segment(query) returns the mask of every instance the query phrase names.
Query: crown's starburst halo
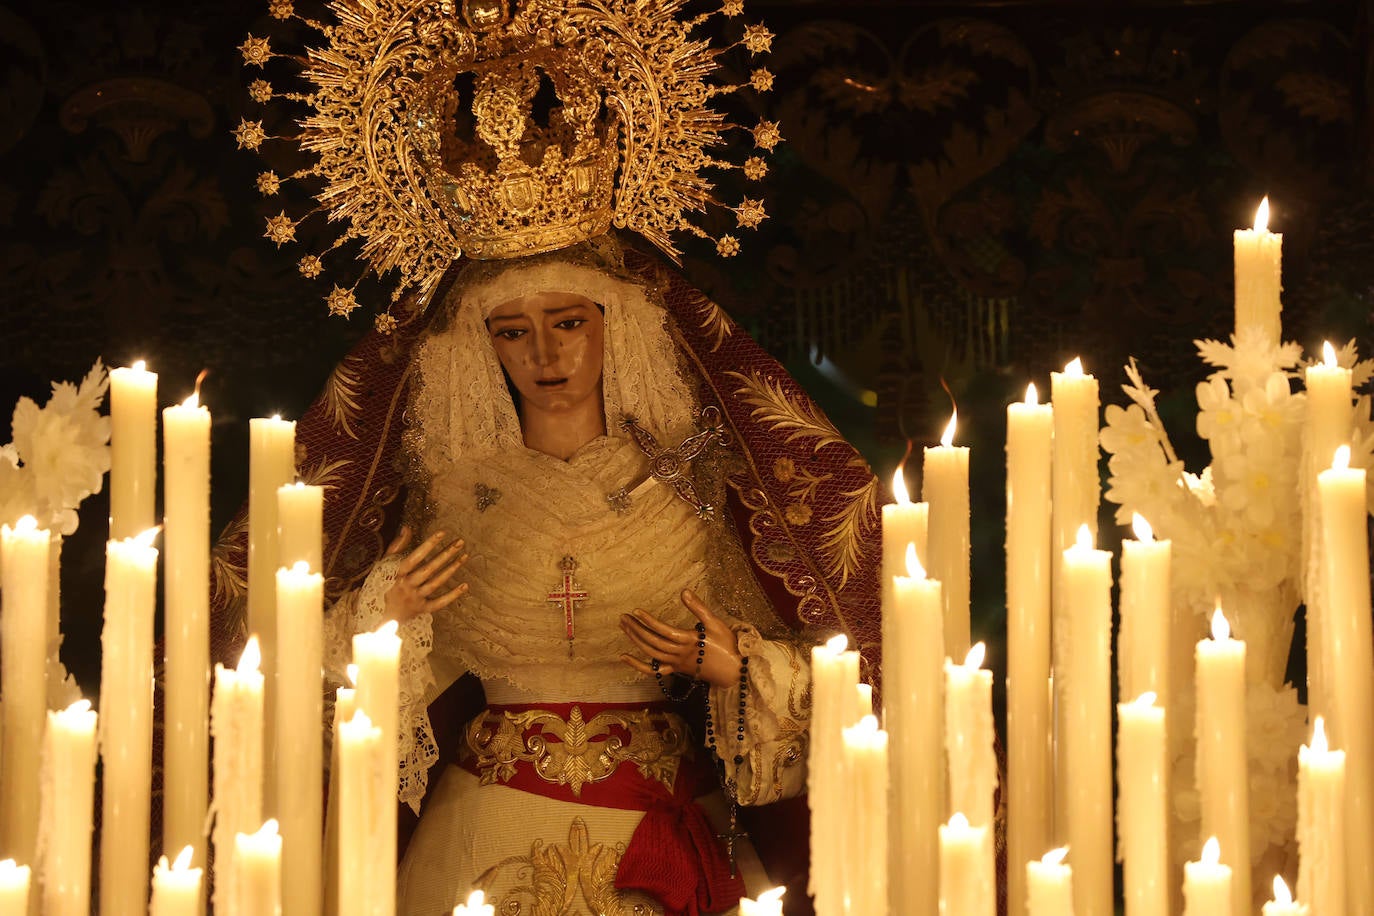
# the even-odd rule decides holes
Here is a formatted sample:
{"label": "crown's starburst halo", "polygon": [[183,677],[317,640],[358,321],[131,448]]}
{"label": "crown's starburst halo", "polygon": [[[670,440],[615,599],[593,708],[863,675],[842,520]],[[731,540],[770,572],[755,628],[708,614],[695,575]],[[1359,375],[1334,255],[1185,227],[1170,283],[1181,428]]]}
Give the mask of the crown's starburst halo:
{"label": "crown's starburst halo", "polygon": [[[717,55],[739,45],[753,57],[768,50],[774,36],[761,25],[732,25],[738,40],[722,49],[697,33],[708,19],[741,15],[740,0],[724,0],[716,10],[685,19],[689,0],[331,0],[332,24],[305,18],[284,0],[272,0],[273,18],[296,17],[318,32],[318,42],[294,58],[252,35],[242,48],[246,65],[262,66],[270,58],[303,60],[304,92],[282,92],[256,77],[249,93],[258,102],[287,100],[307,106],[295,137],[267,137],[260,121],[244,121],[235,133],[240,146],[258,150],[265,140],[292,142],[315,157],[313,164],[279,181],[308,178],[316,185],[317,212],[343,228],[331,248],[357,238],[367,269],[394,282],[392,301],[411,289],[426,303],[444,273],[457,257],[503,258],[554,250],[618,227],[636,232],[675,259],[682,234],[704,238],[727,257],[739,250],[734,235],[712,236],[702,225],[708,210],[720,210],[739,228],[755,228],[765,215],[761,201],[723,202],[709,173],[741,168],[723,155],[731,133],[743,133],[746,177],[757,181],[767,170],[759,152],[773,150],[781,136],[777,122],[735,126],[712,103],[716,97],[740,90],[764,92],[772,88],[772,74],[757,67],[741,85],[728,85]],[[357,305],[350,292],[336,288],[327,302],[332,312],[345,315]],[[284,216],[268,226],[278,244],[288,240]],[[311,254],[300,262],[303,275],[319,274],[320,260]],[[545,105],[550,87],[558,104]],[[459,122],[474,136],[461,137]]]}

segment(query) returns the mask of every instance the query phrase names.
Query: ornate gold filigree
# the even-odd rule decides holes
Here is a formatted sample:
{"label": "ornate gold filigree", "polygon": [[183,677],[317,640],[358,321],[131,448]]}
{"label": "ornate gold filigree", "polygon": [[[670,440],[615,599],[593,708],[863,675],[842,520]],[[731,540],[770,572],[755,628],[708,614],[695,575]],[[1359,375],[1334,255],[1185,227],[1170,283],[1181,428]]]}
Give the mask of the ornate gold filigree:
{"label": "ornate gold filigree", "polygon": [[767,424],[773,432],[787,432],[786,442],[790,444],[800,439],[812,439],[811,449],[813,453],[830,444],[845,444],[844,438],[828,419],[816,413],[808,406],[791,399],[780,382],[753,372],[747,376],[738,372],[727,372],[726,375],[739,381],[742,386],[733,393],[753,408],[751,415],[755,421]]}
{"label": "ornate gold filigree", "polygon": [[466,747],[475,757],[482,785],[509,781],[515,774],[518,763],[531,763],[537,776],[550,783],[568,786],[574,795],[580,795],[583,785],[608,779],[623,762],[633,763],[645,778],[660,781],[671,790],[681,758],[691,749],[685,728],[678,716],[657,711],[606,710],[585,721],[579,706],[574,706],[566,720],[556,712],[541,710],[492,713],[475,718],[466,728]]}
{"label": "ornate gold filigree", "polygon": [[[286,138],[317,158],[293,176],[318,182],[318,212],[345,227],[341,240],[361,239],[361,256],[377,275],[396,272],[395,296],[412,287],[426,301],[444,271],[461,253],[480,258],[519,256],[564,247],[618,227],[637,232],[674,258],[679,252],[673,239],[684,232],[708,239],[698,216],[713,206],[733,211],[741,228],[754,228],[765,217],[760,201],[746,199],[736,207],[720,203],[708,171],[739,168],[718,153],[731,130],[748,130],[758,148],[771,151],[782,137],[776,121],[749,127],[733,124],[711,105],[715,97],[738,90],[769,91],[773,78],[758,67],[739,85],[724,84],[718,48],[697,33],[709,18],[739,14],[738,2],[687,18],[688,0],[472,0],[462,3],[415,0],[328,0],[333,24],[300,17],[285,3],[273,2],[273,16],[293,15],[322,34],[302,58],[309,92],[284,92],[256,79],[249,92],[257,101],[289,100],[306,106],[299,136]],[[772,34],[753,24],[733,46],[754,56],[770,50]],[[292,58],[251,35],[242,48],[249,63]],[[244,121],[237,133],[240,146],[256,149],[267,139],[260,122]],[[722,255],[737,252],[739,240],[730,235],[717,240]],[[330,310],[345,315],[354,303],[335,294]],[[745,176],[762,176],[762,159],[751,157]]]}

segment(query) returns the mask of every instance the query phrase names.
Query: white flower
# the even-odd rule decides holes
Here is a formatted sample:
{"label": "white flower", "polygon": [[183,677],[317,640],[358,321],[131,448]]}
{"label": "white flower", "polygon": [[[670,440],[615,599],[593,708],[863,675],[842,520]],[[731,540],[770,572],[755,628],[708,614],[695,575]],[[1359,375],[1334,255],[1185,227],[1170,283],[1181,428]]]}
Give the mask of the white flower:
{"label": "white flower", "polygon": [[1141,406],[1133,404],[1124,409],[1116,405],[1108,405],[1104,411],[1105,424],[1100,434],[1101,445],[1104,450],[1113,454],[1123,453],[1147,445],[1153,445],[1158,439],[1157,433]]}
{"label": "white flower", "polygon": [[13,418],[14,447],[25,468],[32,473],[36,510],[54,520],[65,534],[75,529],[75,507],[87,496],[102,489],[104,473],[110,468],[110,420],[97,412],[108,388],[108,378],[103,365],[98,361],[79,386],[67,382],[53,383],[53,395],[42,409],[29,398],[21,398],[15,408]]}
{"label": "white flower", "polygon": [[1250,387],[1240,399],[1244,414],[1242,421],[1242,436],[1248,449],[1263,444],[1271,446],[1270,451],[1280,457],[1284,449],[1283,437],[1290,429],[1295,430],[1302,421],[1305,396],[1293,396],[1289,379],[1285,373],[1275,371],[1269,374],[1263,384]]}
{"label": "white flower", "polygon": [[33,477],[29,470],[18,466],[18,457],[11,445],[0,447],[0,524],[13,526],[22,516],[37,513],[36,498],[34,494]]}
{"label": "white flower", "polygon": [[1239,446],[1240,428],[1240,411],[1231,398],[1231,389],[1219,372],[1196,386],[1196,398],[1199,408],[1196,424],[1198,436],[1211,442],[1214,456],[1220,451],[1234,451]]}

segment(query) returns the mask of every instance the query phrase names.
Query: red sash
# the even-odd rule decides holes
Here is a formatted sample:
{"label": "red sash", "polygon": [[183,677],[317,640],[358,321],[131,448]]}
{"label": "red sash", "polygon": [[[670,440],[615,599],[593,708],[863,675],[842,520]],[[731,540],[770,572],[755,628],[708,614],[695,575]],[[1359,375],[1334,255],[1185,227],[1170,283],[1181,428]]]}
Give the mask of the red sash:
{"label": "red sash", "polygon": [[[701,761],[704,753],[681,758],[672,791],[659,780],[643,776],[634,764],[626,760],[607,779],[583,784],[575,796],[570,787],[543,780],[526,761],[518,763],[511,778],[499,784],[541,796],[582,805],[645,812],[623,855],[617,871],[616,886],[624,890],[638,890],[650,894],[665,907],[665,916],[694,916],[725,911],[737,905],[745,890],[741,878],[731,875],[730,864],[696,796],[710,791],[715,783],[710,768]],[[666,703],[578,703],[566,704],[492,705],[482,716],[539,709],[555,713],[567,720],[576,705],[587,721],[604,710],[669,710]],[[466,753],[459,765],[480,777],[475,756]],[[527,732],[526,737],[542,732],[536,725]]]}

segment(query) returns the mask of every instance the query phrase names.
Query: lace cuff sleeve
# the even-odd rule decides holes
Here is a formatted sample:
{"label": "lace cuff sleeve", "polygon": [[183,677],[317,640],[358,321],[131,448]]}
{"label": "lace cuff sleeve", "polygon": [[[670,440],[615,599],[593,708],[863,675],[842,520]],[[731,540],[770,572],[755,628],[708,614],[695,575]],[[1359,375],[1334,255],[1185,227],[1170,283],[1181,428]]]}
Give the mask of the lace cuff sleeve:
{"label": "lace cuff sleeve", "polygon": [[[430,615],[422,614],[401,625],[398,632],[402,642],[399,664],[399,731],[398,738],[399,772],[398,798],[417,812],[426,790],[428,771],[438,759],[437,747],[427,709],[428,694],[435,681],[429,658],[433,644],[433,624]],[[387,557],[376,563],[360,588],[341,597],[326,617],[324,631],[325,666],[331,677],[346,684],[346,666],[352,659],[352,635],[376,629],[385,620],[385,596],[395,579],[400,558]]]}
{"label": "lace cuff sleeve", "polygon": [[[800,649],[790,643],[764,639],[752,625],[740,624],[734,627],[741,656],[749,658],[745,705],[745,734],[742,749],[735,740],[741,687],[712,688],[709,697],[727,780],[733,780],[739,805],[762,805],[799,794],[805,787],[805,763],[811,701],[809,665]],[[736,754],[744,757],[741,763],[735,764]]]}

